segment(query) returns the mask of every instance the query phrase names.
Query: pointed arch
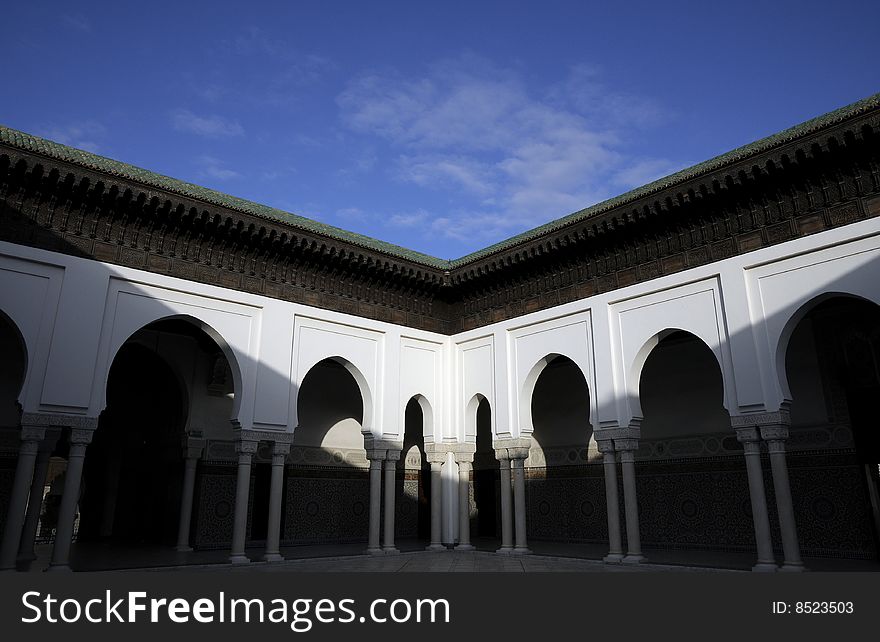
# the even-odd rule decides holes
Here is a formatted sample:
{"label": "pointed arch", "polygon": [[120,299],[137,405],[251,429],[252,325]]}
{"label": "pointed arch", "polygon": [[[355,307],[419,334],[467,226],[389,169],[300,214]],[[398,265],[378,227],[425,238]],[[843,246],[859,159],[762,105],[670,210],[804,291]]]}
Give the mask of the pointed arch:
{"label": "pointed arch", "polygon": [[471,398],[466,405],[465,410],[465,441],[472,443],[476,441],[477,433],[477,412],[480,405],[483,401],[491,405],[486,396],[481,393],[476,393]]}
{"label": "pointed arch", "polygon": [[860,295],[839,291],[830,291],[818,295],[801,304],[789,317],[782,329],[773,352],[773,356],[777,380],[784,402],[792,402],[792,396],[786,370],[786,357],[792,335],[799,324],[809,313],[824,302],[837,298],[863,302],[871,305],[880,307],[877,302]]}
{"label": "pointed arch", "polygon": [[729,405],[728,388],[722,359],[716,350],[700,336],[688,330],[676,327],[674,328],[666,328],[650,337],[636,353],[629,370],[627,394],[632,418],[637,421],[641,421],[644,417],[640,399],[640,388],[642,375],[645,364],[650,356],[661,341],[676,333],[683,333],[697,340],[712,353],[722,381],[723,397],[722,404],[725,409],[729,411]]}
{"label": "pointed arch", "polygon": [[[356,384],[360,393],[362,403],[363,413],[361,424],[361,432],[365,435],[371,434],[373,427],[373,410],[374,406],[373,397],[367,379],[359,369],[349,360],[339,355],[333,355],[320,360],[310,366],[304,373],[299,385],[312,370],[319,363],[323,361],[331,361],[341,366],[349,373]],[[298,388],[294,408],[295,411],[299,403],[299,390]],[[298,412],[293,416],[298,418]]]}
{"label": "pointed arch", "polygon": [[168,321],[182,321],[188,323],[205,334],[219,349],[226,359],[232,373],[234,394],[233,399],[231,420],[236,420],[240,412],[243,386],[242,367],[235,352],[220,332],[204,321],[194,316],[187,314],[172,314],[153,319],[136,329],[116,345],[112,346],[103,376],[102,384],[99,390],[100,397],[98,407],[102,409],[106,406],[106,394],[109,378],[110,368],[120,349],[139,332],[149,326]]}
{"label": "pointed arch", "polygon": [[534,431],[532,412],[532,401],[536,384],[541,374],[550,363],[557,359],[562,358],[566,359],[575,365],[582,376],[589,392],[589,378],[577,361],[566,355],[559,353],[549,353],[534,364],[524,379],[519,398],[520,431],[523,436],[530,434]]}
{"label": "pointed arch", "polygon": [[[435,427],[434,412],[430,402],[423,394],[419,393],[410,397],[402,407],[402,413],[406,414],[406,407],[413,399],[417,402],[421,409],[423,420],[422,435],[426,443],[435,441]],[[404,419],[400,425],[404,425]]]}

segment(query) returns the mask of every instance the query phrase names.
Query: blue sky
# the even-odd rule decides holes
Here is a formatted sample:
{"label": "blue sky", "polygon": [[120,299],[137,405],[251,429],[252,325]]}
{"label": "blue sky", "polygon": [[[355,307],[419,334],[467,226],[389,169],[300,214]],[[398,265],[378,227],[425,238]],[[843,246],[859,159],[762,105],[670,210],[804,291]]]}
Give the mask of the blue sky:
{"label": "blue sky", "polygon": [[3,81],[0,85],[0,123],[8,126],[444,258],[454,258],[859,99],[880,91],[877,37],[880,3],[863,1],[727,3],[491,2],[274,2],[78,3],[29,1],[4,6]]}

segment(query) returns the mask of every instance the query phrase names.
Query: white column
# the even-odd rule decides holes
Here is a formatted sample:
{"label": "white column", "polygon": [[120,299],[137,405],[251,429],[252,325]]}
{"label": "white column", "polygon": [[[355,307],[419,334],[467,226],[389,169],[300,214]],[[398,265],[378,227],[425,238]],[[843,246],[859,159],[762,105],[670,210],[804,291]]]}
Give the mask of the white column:
{"label": "white column", "polygon": [[430,461],[430,494],[431,512],[430,516],[431,528],[431,540],[429,546],[425,550],[434,551],[445,550],[446,548],[442,542],[441,524],[442,506],[441,498],[442,492],[441,483],[442,485],[441,470],[442,461]]}
{"label": "white column", "polygon": [[459,541],[455,548],[456,551],[470,551],[475,549],[470,541],[470,474],[472,467],[472,462],[467,460],[467,455],[457,454],[459,470]]}
{"label": "white column", "polygon": [[18,561],[28,563],[36,559],[34,548],[36,534],[42,509],[43,497],[49,465],[49,461],[57,441],[57,434],[48,435],[41,443],[36,461],[35,468],[20,545],[18,555]]}
{"label": "white column", "polygon": [[788,436],[788,427],[783,424],[761,426],[761,438],[767,442],[769,454],[784,554],[784,564],[779,570],[789,572],[799,572],[805,570],[801,559],[786,459],[784,443]]}
{"label": "white column", "polygon": [[197,466],[198,461],[202,455],[204,444],[202,440],[187,438],[187,444],[185,450],[185,463],[177,542],[175,550],[179,552],[187,552],[192,551],[189,540]]}
{"label": "white column", "polygon": [[777,568],[774,558],[764,484],[764,479],[761,462],[760,441],[760,436],[757,428],[753,427],[736,428],[737,440],[743,444],[747,471],[749,488],[758,559],[752,570],[758,572],[775,572]]}
{"label": "white column", "polygon": [[609,553],[602,559],[607,563],[620,563],[624,557],[622,543],[620,521],[619,500],[616,469],[617,465],[613,440],[597,440],[598,449],[603,455],[603,462],[605,477],[606,504],[609,540]]}
{"label": "white column", "polygon": [[23,426],[21,432],[21,441],[10,501],[7,511],[2,542],[0,546],[0,570],[14,570],[22,533],[28,501],[34,475],[35,464],[40,445],[45,435],[45,428],[41,426]]}
{"label": "white column", "polygon": [[283,484],[285,461],[290,449],[290,443],[274,441],[273,448],[269,510],[266,549],[263,559],[268,562],[282,561],[284,559],[280,553],[280,539]]}
{"label": "white column", "polygon": [[528,554],[531,552],[528,548],[527,543],[527,525],[524,470],[524,460],[528,455],[527,449],[525,455],[511,458],[514,492],[515,546],[513,552],[515,554]]}
{"label": "white column", "polygon": [[229,560],[232,564],[246,564],[250,562],[249,558],[245,555],[246,536],[252,459],[257,450],[258,442],[246,440],[239,436],[234,444],[238,455],[238,462],[232,543],[231,554]]}
{"label": "white column", "polygon": [[496,451],[496,456],[499,460],[500,472],[500,494],[502,529],[502,544],[500,548],[497,552],[504,554],[509,553],[513,551],[513,510],[511,492],[511,480],[510,461],[506,449],[500,449]]}
{"label": "white column", "polygon": [[627,553],[621,562],[629,564],[641,563],[645,559],[641,550],[635,476],[634,453],[638,446],[637,439],[615,440],[615,448],[620,454],[623,481],[627,540]]}
{"label": "white column", "polygon": [[400,456],[400,451],[388,450],[386,455],[384,477],[385,488],[384,503],[384,532],[383,553],[388,554],[395,554],[400,552],[395,546],[395,528],[396,472],[396,463]]}
{"label": "white column", "polygon": [[380,519],[381,503],[382,463],[384,456],[384,452],[374,451],[370,453],[370,498],[369,531],[368,547],[367,552],[371,554],[382,554],[382,549],[380,545]]}
{"label": "white column", "polygon": [[71,430],[69,453],[62,498],[58,519],[55,542],[48,571],[70,571],[69,558],[75,520],[81,487],[81,480],[83,467],[87,446],[91,441],[94,433],[94,429],[80,429],[76,428]]}

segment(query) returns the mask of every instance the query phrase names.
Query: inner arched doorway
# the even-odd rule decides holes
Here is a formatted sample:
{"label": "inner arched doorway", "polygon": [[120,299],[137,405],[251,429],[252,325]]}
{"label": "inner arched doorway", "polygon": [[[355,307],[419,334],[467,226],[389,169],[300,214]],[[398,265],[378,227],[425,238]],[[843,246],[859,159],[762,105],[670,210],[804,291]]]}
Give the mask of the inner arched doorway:
{"label": "inner arched doorway", "polygon": [[795,326],[785,347],[785,372],[791,398],[790,410],[791,424],[787,450],[793,499],[801,549],[805,555],[877,558],[880,547],[880,499],[878,489],[880,458],[880,433],[877,429],[876,407],[880,392],[880,306],[855,297],[833,296],[808,304],[808,310]]}
{"label": "inner arched doorway", "polygon": [[639,398],[642,414],[639,448],[636,454],[636,481],[638,490],[640,534],[644,545],[667,551],[677,549],[754,550],[754,539],[749,491],[741,447],[731,427],[729,415],[724,405],[724,380],[718,358],[704,341],[686,331],[670,329],[663,332],[644,363],[639,381]]}
{"label": "inner arched doorway", "polygon": [[[192,494],[184,495],[184,460],[190,438],[205,442],[227,442],[233,439],[231,420],[234,404],[233,370],[220,347],[195,319],[171,318],[151,323],[131,335],[118,350],[108,371],[105,406],[86,456],[80,494],[80,517],[71,561],[75,569],[99,568],[115,563],[107,550],[125,551],[136,559],[139,555],[159,555],[176,545],[210,546],[212,539],[224,537],[223,529],[231,531],[231,517],[225,521],[204,513],[217,507],[192,505]],[[186,524],[182,510],[190,517],[188,532],[181,532],[181,524]]]}
{"label": "inner arched doorway", "polygon": [[533,431],[529,457],[525,462],[527,473],[528,520],[529,538],[535,540],[602,543],[607,541],[604,490],[600,476],[592,475],[588,464],[598,458],[590,423],[590,393],[585,377],[576,363],[562,354],[548,357],[534,385],[530,408]]}
{"label": "inner arched doorway", "polygon": [[425,450],[424,441],[426,418],[418,397],[412,397],[407,404],[404,415],[404,436],[398,478],[395,524],[401,547],[407,547],[408,544],[423,543],[430,541],[431,511],[431,490],[430,467]]}
{"label": "inner arched doorway", "polygon": [[298,423],[293,434],[288,472],[286,507],[282,531],[284,544],[337,543],[366,541],[369,527],[369,467],[363,437],[364,400],[360,386],[349,368],[350,364],[340,359],[328,358],[316,363],[303,378],[297,394],[297,411]]}
{"label": "inner arched doorway", "polygon": [[476,448],[473,465],[473,499],[474,507],[470,531],[475,539],[475,544],[480,548],[487,547],[494,550],[500,541],[501,533],[500,496],[500,467],[494,450],[491,420],[491,407],[486,397],[480,396],[474,412],[476,440]]}

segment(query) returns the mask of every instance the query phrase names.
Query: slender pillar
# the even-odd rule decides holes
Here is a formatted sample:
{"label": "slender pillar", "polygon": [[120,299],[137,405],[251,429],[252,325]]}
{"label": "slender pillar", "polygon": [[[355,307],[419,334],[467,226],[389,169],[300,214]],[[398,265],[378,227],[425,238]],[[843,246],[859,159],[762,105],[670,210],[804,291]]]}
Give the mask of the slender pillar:
{"label": "slender pillar", "polygon": [[500,494],[502,526],[502,543],[501,547],[497,552],[503,554],[510,554],[513,550],[513,509],[511,491],[511,476],[510,461],[506,449],[496,451],[496,455],[499,461],[500,469]]}
{"label": "slender pillar", "polygon": [[43,497],[49,465],[49,461],[57,440],[57,435],[48,436],[41,442],[36,461],[34,475],[28,502],[27,510],[18,553],[18,561],[27,564],[35,560],[34,545],[42,509]]}
{"label": "slender pillar", "polygon": [[635,476],[634,452],[637,448],[637,439],[632,439],[615,440],[615,447],[619,452],[623,479],[627,542],[628,551],[622,562],[628,564],[634,564],[642,562],[644,558],[641,550]]}
{"label": "slender pillar", "polygon": [[761,436],[767,443],[769,454],[784,554],[784,563],[780,570],[788,572],[799,572],[805,570],[801,559],[791,492],[790,488],[784,443],[788,436],[788,428],[784,424],[761,426]]}
{"label": "slender pillar", "polygon": [[283,484],[285,461],[290,449],[290,443],[274,441],[273,448],[270,495],[266,550],[263,559],[268,562],[283,561],[283,557],[280,553],[280,539]]}
{"label": "slender pillar", "polygon": [[69,453],[61,504],[59,511],[55,542],[48,571],[70,571],[69,558],[77,507],[80,497],[82,472],[87,446],[91,441],[94,433],[93,429],[80,429],[76,428],[71,430]]}
{"label": "slender pillar", "polygon": [[442,492],[441,461],[430,461],[430,489],[431,511],[430,517],[431,527],[431,541],[426,550],[432,551],[447,550],[442,541],[442,534],[441,530],[442,522],[442,504],[441,500]]}
{"label": "slender pillar", "polygon": [[458,455],[459,477],[459,541],[455,549],[457,551],[466,551],[475,550],[470,541],[470,474],[472,467],[472,462],[467,460],[460,454]]}
{"label": "slender pillar", "polygon": [[380,518],[381,504],[382,464],[384,453],[374,453],[370,460],[370,498],[369,531],[368,547],[367,552],[371,554],[383,554],[380,544]]}
{"label": "slender pillar", "polygon": [[40,426],[22,426],[21,441],[10,501],[7,512],[2,542],[0,546],[0,570],[14,570],[18,551],[22,535],[22,531],[34,474],[35,465],[41,441],[45,436],[45,428]]}
{"label": "slender pillar", "polygon": [[526,505],[525,494],[524,461],[525,457],[511,458],[514,492],[515,547],[513,551],[514,554],[528,554],[532,551],[528,550],[527,541]]}
{"label": "slender pillar", "polygon": [[758,572],[775,572],[777,568],[773,552],[769,519],[766,501],[760,449],[760,436],[757,428],[750,427],[736,429],[737,439],[743,444],[746,464],[758,559],[752,570]]}
{"label": "slender pillar", "polygon": [[622,544],[620,520],[619,500],[616,469],[617,467],[616,454],[612,440],[597,440],[598,450],[603,453],[603,462],[605,477],[606,502],[609,540],[609,553],[602,559],[607,563],[620,563],[624,557]]}
{"label": "slender pillar", "polygon": [[383,552],[386,554],[395,554],[400,552],[395,546],[395,510],[396,488],[396,463],[400,455],[399,451],[388,450],[386,455],[384,476],[385,478],[384,533]]}
{"label": "slender pillar", "polygon": [[175,550],[179,552],[187,552],[192,551],[189,541],[195,482],[198,462],[202,455],[204,441],[187,437],[185,453],[185,463],[177,542]]}
{"label": "slender pillar", "polygon": [[232,564],[246,564],[251,561],[245,554],[246,535],[250,488],[250,482],[252,459],[257,450],[258,442],[247,440],[240,437],[235,441],[235,447],[238,454],[238,462],[232,545],[231,554],[229,560]]}

